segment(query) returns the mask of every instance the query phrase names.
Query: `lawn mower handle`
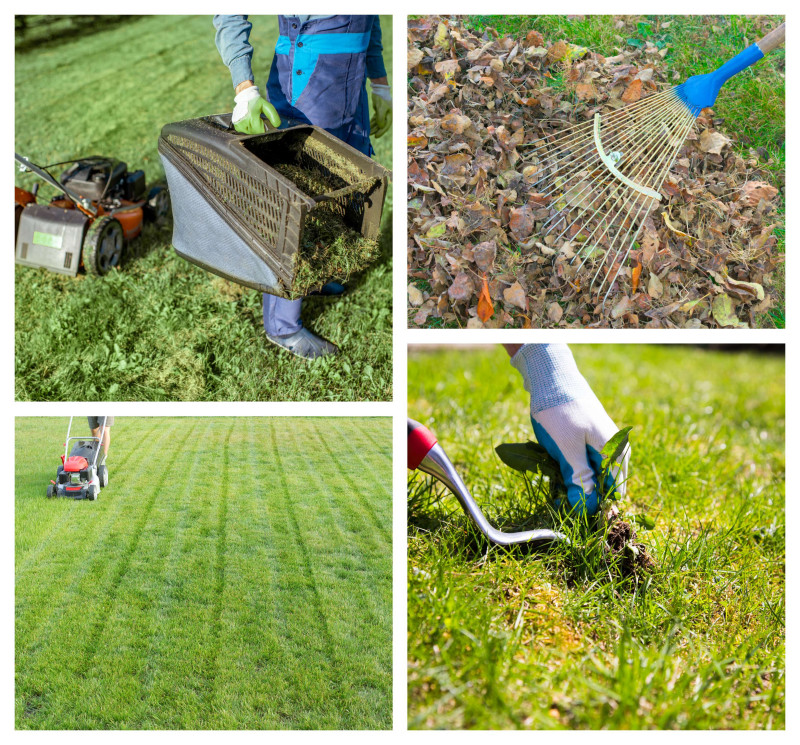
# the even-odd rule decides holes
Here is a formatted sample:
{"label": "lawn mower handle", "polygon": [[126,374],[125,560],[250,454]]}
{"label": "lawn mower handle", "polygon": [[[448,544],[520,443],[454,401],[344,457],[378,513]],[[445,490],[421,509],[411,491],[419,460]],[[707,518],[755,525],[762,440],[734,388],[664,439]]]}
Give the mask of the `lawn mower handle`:
{"label": "lawn mower handle", "polygon": [[22,156],[15,152],[14,156],[16,161],[27,170],[33,172],[49,184],[65,195],[83,210],[91,214],[91,216],[96,216],[97,210],[90,201],[73,192],[63,184],[59,182],[49,173],[45,170],[34,164]]}
{"label": "lawn mower handle", "polygon": [[540,529],[510,533],[506,533],[495,528],[489,523],[433,434],[419,422],[408,418],[408,469],[419,470],[432,476],[443,483],[455,495],[464,511],[488,539],[494,543],[502,546],[541,541],[556,541],[569,542],[563,534],[547,529]]}

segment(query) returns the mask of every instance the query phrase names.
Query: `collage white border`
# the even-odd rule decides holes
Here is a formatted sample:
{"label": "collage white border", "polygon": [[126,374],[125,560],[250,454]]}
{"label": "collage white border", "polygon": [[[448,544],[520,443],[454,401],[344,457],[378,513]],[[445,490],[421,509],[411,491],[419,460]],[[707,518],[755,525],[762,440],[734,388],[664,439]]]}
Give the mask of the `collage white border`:
{"label": "collage white border", "polygon": [[[0,732],[30,742],[129,741],[215,741],[234,736],[236,742],[276,736],[285,742],[366,743],[377,737],[395,743],[426,740],[475,741],[487,737],[523,738],[525,733],[433,732],[406,732],[406,504],[405,429],[407,344],[481,344],[506,342],[635,343],[785,343],[788,380],[798,373],[798,332],[778,330],[495,330],[406,330],[406,243],[405,196],[406,168],[405,85],[406,18],[410,14],[536,14],[536,1],[505,0],[492,7],[474,0],[427,2],[392,0],[386,3],[352,2],[336,3],[338,12],[393,14],[393,86],[395,121],[393,128],[394,355],[393,402],[376,403],[268,403],[90,403],[39,403],[14,401],[14,356],[10,353],[0,371],[8,401],[13,402],[0,426],[4,454],[13,452],[15,416],[113,413],[120,416],[226,416],[393,416],[393,521],[394,616],[393,730],[389,732],[282,732],[278,734],[258,732],[15,732],[14,727],[14,530],[13,498],[7,496],[2,562],[2,647],[0,651]],[[40,2],[36,0],[6,5],[4,54],[7,64],[5,100],[13,100],[14,49],[12,24],[14,12],[100,14],[117,11],[159,14],[212,14],[226,9],[221,2],[155,2],[148,0],[115,8],[106,3],[71,0]],[[607,3],[571,0],[557,5],[543,3],[545,12],[636,14],[766,13],[786,15],[792,40],[794,22],[800,16],[789,1],[761,3],[673,0],[669,3],[618,1]],[[6,291],[0,299],[4,321],[4,348],[12,351],[14,334],[13,269],[7,256]],[[784,740],[797,729],[791,705],[787,705],[787,730],[781,733],[680,733],[683,738],[759,737]],[[799,413],[794,385],[787,386],[787,453],[800,453],[800,446],[791,415]],[[787,617],[793,630],[796,609],[794,571],[797,564],[790,549]],[[633,733],[566,733],[535,733],[544,738],[639,737]],[[798,86],[791,75],[787,81],[787,122],[796,122]],[[787,696],[793,695],[797,656],[791,637],[787,646]],[[291,3],[293,12],[330,13],[331,0]],[[278,7],[249,1],[234,4],[237,11],[258,14],[282,10]],[[114,84],[97,77],[96,64],[88,60],[86,95],[91,96],[93,87]],[[788,535],[796,522],[796,507],[789,494],[787,502]],[[7,144],[14,138],[13,116],[2,121]],[[798,172],[792,147],[788,149],[787,174]],[[794,261],[787,264],[787,288],[795,287]],[[787,461],[787,480],[796,484],[796,469]],[[787,57],[793,58],[792,46],[787,44]],[[10,235],[10,209],[5,234]],[[670,733],[654,733],[654,737],[670,737]],[[787,198],[795,202],[791,190]]]}

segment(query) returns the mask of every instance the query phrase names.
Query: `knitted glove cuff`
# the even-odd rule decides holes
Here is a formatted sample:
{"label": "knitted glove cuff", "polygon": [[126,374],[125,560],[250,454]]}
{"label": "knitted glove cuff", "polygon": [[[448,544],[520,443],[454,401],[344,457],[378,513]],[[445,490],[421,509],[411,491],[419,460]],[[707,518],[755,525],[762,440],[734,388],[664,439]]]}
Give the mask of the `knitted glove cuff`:
{"label": "knitted glove cuff", "polygon": [[525,389],[531,394],[531,414],[534,415],[551,408],[565,404],[576,399],[594,395],[584,377],[579,372],[571,351],[566,344],[528,344],[521,347],[511,360],[511,364],[519,371],[523,378]]}

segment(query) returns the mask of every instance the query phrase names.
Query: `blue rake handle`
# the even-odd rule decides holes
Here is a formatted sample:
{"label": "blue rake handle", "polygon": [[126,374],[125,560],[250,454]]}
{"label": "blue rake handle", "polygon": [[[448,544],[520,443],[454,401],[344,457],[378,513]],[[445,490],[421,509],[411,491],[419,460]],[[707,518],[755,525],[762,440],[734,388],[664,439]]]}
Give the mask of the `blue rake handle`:
{"label": "blue rake handle", "polygon": [[695,116],[704,108],[712,106],[715,102],[720,89],[724,83],[737,73],[754,64],[775,48],[783,44],[785,40],[785,22],[731,59],[713,72],[701,75],[692,76],[677,88],[678,95],[690,109]]}

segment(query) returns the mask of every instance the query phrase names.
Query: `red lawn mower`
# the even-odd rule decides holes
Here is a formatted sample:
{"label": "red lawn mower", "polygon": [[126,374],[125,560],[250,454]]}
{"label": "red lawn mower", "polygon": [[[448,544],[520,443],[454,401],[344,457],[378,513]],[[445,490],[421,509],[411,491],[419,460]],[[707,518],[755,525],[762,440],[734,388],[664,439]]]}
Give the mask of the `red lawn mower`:
{"label": "red lawn mower", "polygon": [[[102,424],[99,437],[70,437],[73,417],[70,417],[61,465],[57,469],[56,480],[50,482],[47,488],[47,497],[67,497],[77,500],[81,499],[96,500],[102,488],[108,485],[108,470],[104,462],[105,457],[102,453],[102,443],[106,426],[106,418],[102,417]],[[75,443],[69,451],[71,442]]]}
{"label": "red lawn mower", "polygon": [[[162,221],[170,211],[169,193],[164,186],[155,186],[147,190],[144,171],[140,170],[129,172],[126,163],[111,158],[95,156],[40,167],[15,153],[21,172],[32,172],[60,192],[46,204],[37,203],[38,183],[29,191],[15,187],[15,262],[26,266],[43,267],[57,273],[76,276],[82,264],[88,274],[103,275],[120,264],[125,242],[140,236],[144,220]],[[68,166],[57,180],[46,168]]]}

